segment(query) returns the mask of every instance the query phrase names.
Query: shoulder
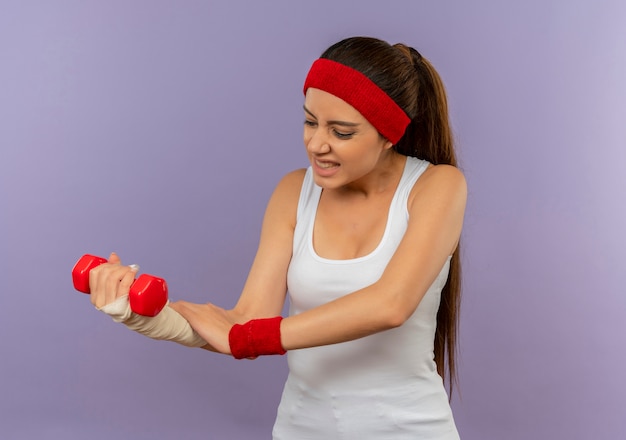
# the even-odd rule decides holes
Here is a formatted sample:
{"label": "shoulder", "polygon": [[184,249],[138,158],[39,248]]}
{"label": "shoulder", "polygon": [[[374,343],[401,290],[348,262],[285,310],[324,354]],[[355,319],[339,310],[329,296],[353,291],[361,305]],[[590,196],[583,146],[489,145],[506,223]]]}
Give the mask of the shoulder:
{"label": "shoulder", "polygon": [[292,197],[298,198],[306,172],[305,168],[292,171],[283,176],[277,185],[274,191],[274,194],[281,197],[294,198]]}
{"label": "shoulder", "polygon": [[307,170],[306,168],[301,168],[292,171],[284,175],[281,179],[280,183],[284,183],[282,182],[293,184],[293,183],[297,183],[301,184],[303,180]]}
{"label": "shoulder", "polygon": [[274,221],[281,219],[286,219],[292,226],[295,225],[297,209],[300,193],[306,170],[307,169],[298,169],[283,176],[276,186],[268,204],[266,212],[266,216]]}
{"label": "shoulder", "polygon": [[444,164],[438,165],[429,165],[418,182],[421,182],[425,185],[436,183],[462,187],[466,187],[466,182],[463,173],[455,166]]}
{"label": "shoulder", "polygon": [[413,188],[413,192],[450,191],[454,191],[467,192],[467,186],[465,178],[462,172],[457,168],[451,165],[442,164],[440,165],[429,165],[427,168],[416,182]]}
{"label": "shoulder", "polygon": [[409,201],[409,205],[422,202],[431,203],[435,202],[458,203],[464,206],[467,196],[467,183],[464,175],[459,169],[451,165],[442,164],[440,165],[430,165],[417,180],[412,188]]}

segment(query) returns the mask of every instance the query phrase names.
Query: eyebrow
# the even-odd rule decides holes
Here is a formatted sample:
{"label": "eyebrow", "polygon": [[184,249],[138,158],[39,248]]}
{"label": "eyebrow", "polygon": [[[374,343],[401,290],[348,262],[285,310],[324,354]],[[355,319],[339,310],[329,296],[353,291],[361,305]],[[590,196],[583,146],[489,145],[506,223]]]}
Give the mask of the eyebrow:
{"label": "eyebrow", "polygon": [[[338,125],[348,127],[357,127],[360,125],[359,123],[351,122],[336,120],[331,120],[326,122],[330,125]],[[303,107],[304,111],[314,118],[317,119],[317,118],[309,109],[308,110],[304,104]]]}

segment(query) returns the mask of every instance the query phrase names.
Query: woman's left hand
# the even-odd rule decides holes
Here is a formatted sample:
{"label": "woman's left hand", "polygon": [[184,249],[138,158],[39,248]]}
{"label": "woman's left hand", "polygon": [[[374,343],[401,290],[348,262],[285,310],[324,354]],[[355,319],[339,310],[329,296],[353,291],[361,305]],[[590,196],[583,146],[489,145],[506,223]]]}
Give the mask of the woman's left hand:
{"label": "woman's left hand", "polygon": [[214,349],[223,354],[231,354],[229,342],[229,333],[232,327],[236,322],[229,312],[221,308],[210,303],[202,304],[197,304],[184,301],[171,302],[169,306],[182,315],[190,324],[193,329]]}

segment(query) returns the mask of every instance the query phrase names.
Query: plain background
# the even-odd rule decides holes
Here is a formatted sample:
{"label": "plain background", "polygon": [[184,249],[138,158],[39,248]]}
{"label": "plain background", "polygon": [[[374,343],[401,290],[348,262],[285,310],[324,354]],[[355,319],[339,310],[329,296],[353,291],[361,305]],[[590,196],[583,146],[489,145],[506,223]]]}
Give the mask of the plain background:
{"label": "plain background", "polygon": [[620,0],[438,1],[148,1],[0,1],[0,439],[266,439],[270,434],[286,371],[284,356],[243,361],[142,338],[93,309],[87,297],[73,290],[69,271],[83,252],[106,256],[111,251],[168,281],[172,297],[230,307],[235,303],[255,252],[264,206],[282,174],[307,165],[302,144],[302,83],[309,66],[327,46],[347,36],[369,35],[414,46],[438,68],[448,89],[452,120],[470,192],[464,234],[464,291],[460,364],[461,394],[452,400],[457,424],[464,440],[626,439],[626,300],[624,296],[626,193],[626,3]]}

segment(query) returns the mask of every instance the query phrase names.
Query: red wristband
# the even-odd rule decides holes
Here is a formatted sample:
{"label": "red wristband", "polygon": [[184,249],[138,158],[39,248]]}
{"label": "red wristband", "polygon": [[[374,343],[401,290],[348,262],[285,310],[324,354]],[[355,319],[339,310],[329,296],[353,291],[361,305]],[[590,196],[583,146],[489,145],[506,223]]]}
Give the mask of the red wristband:
{"label": "red wristband", "polygon": [[235,324],[231,329],[229,333],[229,343],[232,355],[237,359],[252,358],[262,355],[286,354],[286,352],[281,344],[280,325],[283,318],[279,316],[273,318],[259,319],[251,320],[244,324]]}

